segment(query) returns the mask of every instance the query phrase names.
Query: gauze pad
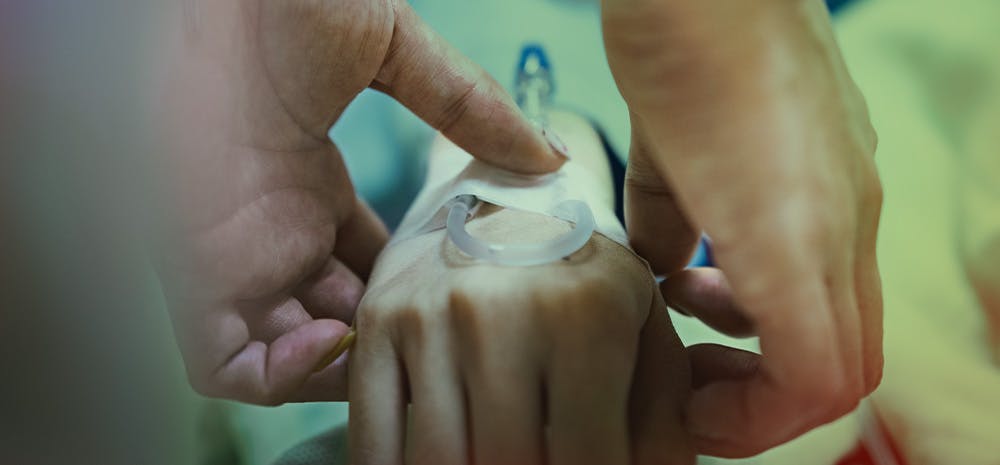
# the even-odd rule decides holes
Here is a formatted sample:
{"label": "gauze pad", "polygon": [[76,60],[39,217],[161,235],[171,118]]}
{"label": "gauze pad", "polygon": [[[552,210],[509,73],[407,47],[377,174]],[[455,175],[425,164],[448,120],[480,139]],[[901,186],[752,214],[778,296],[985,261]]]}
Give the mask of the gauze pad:
{"label": "gauze pad", "polygon": [[443,138],[439,138],[432,149],[425,185],[405,216],[393,239],[396,242],[425,233],[445,228],[450,202],[460,196],[471,195],[482,201],[508,208],[552,216],[557,207],[567,201],[581,201],[589,207],[594,219],[594,231],[628,248],[627,236],[623,227],[613,211],[613,192],[600,188],[602,184],[587,166],[569,159],[558,172],[540,176],[521,175],[497,168],[474,159],[466,152]]}

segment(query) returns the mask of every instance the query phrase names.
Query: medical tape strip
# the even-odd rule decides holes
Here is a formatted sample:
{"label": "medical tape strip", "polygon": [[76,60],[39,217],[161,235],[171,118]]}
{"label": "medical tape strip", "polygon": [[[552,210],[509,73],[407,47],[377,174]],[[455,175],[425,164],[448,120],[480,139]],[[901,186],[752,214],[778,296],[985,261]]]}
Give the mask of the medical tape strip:
{"label": "medical tape strip", "polygon": [[393,243],[422,234],[445,228],[449,201],[461,195],[474,195],[481,200],[498,206],[551,216],[558,205],[568,200],[582,201],[589,206],[594,218],[596,232],[628,248],[627,234],[613,211],[613,193],[597,188],[600,184],[596,176],[580,163],[569,161],[557,172],[542,176],[519,175],[475,160],[468,153],[446,141],[439,141],[444,146],[434,146],[429,164],[427,179],[422,190],[406,214],[393,239]]}

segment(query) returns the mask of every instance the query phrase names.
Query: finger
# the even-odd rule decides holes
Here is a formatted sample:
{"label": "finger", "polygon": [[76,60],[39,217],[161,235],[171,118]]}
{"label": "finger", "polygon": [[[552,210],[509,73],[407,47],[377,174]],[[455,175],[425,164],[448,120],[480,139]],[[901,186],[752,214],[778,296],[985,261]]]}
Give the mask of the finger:
{"label": "finger", "polygon": [[401,345],[409,383],[412,406],[410,412],[411,421],[407,437],[406,460],[407,465],[465,465],[469,456],[467,436],[465,395],[455,356],[447,338],[423,325],[409,325],[410,331],[404,335]]}
{"label": "finger", "polygon": [[875,173],[869,185],[865,186],[861,198],[861,215],[858,230],[854,270],[854,284],[861,321],[864,365],[864,377],[865,393],[871,393],[881,382],[884,361],[883,354],[883,307],[881,281],[876,252],[877,234],[880,219],[883,196],[882,188]]}
{"label": "finger", "polygon": [[[549,410],[548,465],[574,465],[584,463],[598,465],[624,464],[629,462],[628,419],[628,398],[635,358],[635,349],[622,351],[617,340],[603,345],[601,341],[580,341],[575,344],[560,344],[554,350],[547,385],[547,403]],[[588,358],[580,357],[579,353],[588,353]]]}
{"label": "finger", "polygon": [[388,232],[384,224],[365,202],[356,197],[353,213],[337,230],[337,239],[333,254],[352,270],[357,276],[366,281],[370,274],[376,258],[388,241]]}
{"label": "finger", "polygon": [[756,374],[760,364],[760,355],[752,352],[726,346],[714,344],[697,344],[687,348],[688,357],[691,363],[692,377],[692,388],[698,389],[709,384],[724,381],[733,381],[747,379]]}
{"label": "finger", "polygon": [[[473,446],[471,462],[478,465],[543,464],[544,442],[541,367],[529,354],[539,353],[538,341],[532,337],[517,342],[517,347],[485,343],[496,340],[496,334],[537,334],[530,322],[524,319],[503,318],[504,312],[493,313],[497,318],[488,318],[465,293],[454,293],[450,300],[449,327],[462,351],[457,353],[466,384],[469,410],[469,438]],[[509,302],[495,302],[502,306],[516,305]]]}
{"label": "finger", "polygon": [[837,250],[849,250],[847,254],[842,253],[834,259],[827,278],[829,298],[838,334],[837,345],[832,348],[840,353],[846,392],[859,401],[865,395],[864,376],[863,339],[861,321],[861,312],[859,308],[855,288],[854,264],[855,260],[852,247],[837,247]]}
{"label": "finger", "polygon": [[[350,325],[365,287],[359,278],[337,259],[330,257],[322,269],[300,285],[295,294],[310,318],[332,318]],[[314,369],[317,373],[309,379],[292,400],[300,402],[325,400],[334,401],[346,401],[348,392],[347,379],[348,360],[345,354],[354,341],[353,332],[343,338],[318,362]]]}
{"label": "finger", "polygon": [[721,270],[714,268],[691,268],[672,274],[660,284],[661,293],[669,306],[697,318],[718,331],[736,337],[746,337],[754,334],[753,324],[735,302],[730,286]]}
{"label": "finger", "polygon": [[858,264],[855,273],[855,290],[857,294],[862,330],[862,351],[864,363],[864,379],[865,393],[870,394],[878,387],[882,379],[884,363],[883,344],[884,317],[880,273],[876,257],[874,253],[858,259]]}
{"label": "finger", "polygon": [[296,328],[314,319],[304,310],[301,303],[293,297],[278,305],[263,309],[256,305],[240,310],[249,332],[249,339],[269,344],[281,336],[290,332]]}
{"label": "finger", "polygon": [[499,84],[482,69],[457,51],[419,18],[406,2],[396,2],[396,28],[390,45],[389,54],[373,85],[398,100],[470,154],[488,163],[519,173],[536,174],[550,172],[559,168],[567,160],[554,141],[551,145],[545,136],[523,117],[516,105]]}
{"label": "finger", "polygon": [[625,183],[625,214],[630,243],[639,255],[649,261],[655,274],[669,274],[682,268],[690,259],[701,233],[691,224],[671,186],[660,174],[654,160],[654,149],[645,133],[640,120],[633,114],[632,142]]}
{"label": "finger", "polygon": [[312,374],[317,363],[350,330],[344,323],[333,320],[315,320],[304,324],[282,335],[269,344],[258,341],[250,340],[213,374],[208,395],[216,395],[246,402],[267,405],[275,405],[301,398],[300,391]]}
{"label": "finger", "polygon": [[662,301],[655,299],[650,314],[640,336],[640,341],[629,400],[630,435],[632,447],[632,463],[639,465],[682,465],[695,463],[695,453],[688,434],[684,427],[683,408],[690,396],[690,386],[688,380],[690,372],[683,346],[669,320],[669,316]]}
{"label": "finger", "polygon": [[348,323],[352,321],[357,306],[360,301],[365,289],[364,283],[345,265],[334,257],[330,257],[322,269],[307,279],[297,288],[293,294],[301,303],[306,312],[313,318],[332,318]]}
{"label": "finger", "polygon": [[753,308],[763,308],[751,314],[760,337],[763,356],[759,369],[748,379],[712,383],[695,392],[688,410],[688,425],[695,437],[700,453],[728,457],[749,456],[786,441],[811,428],[832,420],[852,407],[846,404],[851,401],[839,350],[830,350],[838,345],[837,327],[832,315],[822,273],[799,271],[800,285],[780,293],[769,293],[770,299],[759,297]]}
{"label": "finger", "polygon": [[[349,333],[338,341],[337,346],[325,355],[321,361],[314,368],[314,374],[308,378],[302,387],[290,397],[289,402],[306,402],[329,401],[341,402],[348,401],[348,372],[349,366],[348,353],[349,345],[342,350],[338,348],[353,340],[353,333]],[[329,354],[340,351],[340,355],[332,358]]]}
{"label": "finger", "polygon": [[[830,349],[838,351],[841,357],[842,375],[846,395],[851,396],[856,404],[865,394],[865,384],[862,324],[855,285],[856,252],[861,211],[852,209],[835,227],[828,228],[828,236],[833,242],[827,253],[827,269],[825,275],[831,308],[838,333],[838,344]],[[838,180],[849,189],[853,189],[857,182],[853,177]]]}
{"label": "finger", "polygon": [[468,387],[472,429],[472,442],[474,446],[473,463],[484,465],[507,465],[511,464],[540,465],[544,463],[543,394],[540,368],[525,359],[510,359],[509,348],[501,348],[490,354],[480,357],[478,363],[466,364],[465,368],[469,375]]}
{"label": "finger", "polygon": [[403,445],[406,416],[404,393],[404,380],[401,366],[394,348],[385,334],[379,332],[375,325],[361,319],[357,328],[358,336],[350,355],[349,378],[350,403],[349,410],[349,438],[351,463],[355,465],[401,465],[403,461]]}

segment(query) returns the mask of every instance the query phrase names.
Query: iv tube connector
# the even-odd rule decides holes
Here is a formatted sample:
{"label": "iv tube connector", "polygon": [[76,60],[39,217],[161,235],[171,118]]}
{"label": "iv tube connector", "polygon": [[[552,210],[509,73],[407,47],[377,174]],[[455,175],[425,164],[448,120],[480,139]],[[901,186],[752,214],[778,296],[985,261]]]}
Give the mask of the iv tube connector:
{"label": "iv tube connector", "polygon": [[549,60],[542,46],[537,44],[528,44],[522,48],[515,79],[515,100],[527,118],[536,124],[543,127],[547,125],[547,114],[551,106],[555,90],[555,85]]}
{"label": "iv tube connector", "polygon": [[449,238],[463,252],[475,258],[499,265],[510,266],[533,266],[557,261],[574,253],[583,247],[589,240],[596,226],[594,218],[588,206],[581,201],[571,200],[560,203],[550,214],[560,219],[573,223],[574,227],[571,231],[557,238],[534,244],[500,244],[483,241],[469,234],[466,228],[466,222],[480,201],[474,195],[459,195],[447,204],[448,212],[446,227]]}

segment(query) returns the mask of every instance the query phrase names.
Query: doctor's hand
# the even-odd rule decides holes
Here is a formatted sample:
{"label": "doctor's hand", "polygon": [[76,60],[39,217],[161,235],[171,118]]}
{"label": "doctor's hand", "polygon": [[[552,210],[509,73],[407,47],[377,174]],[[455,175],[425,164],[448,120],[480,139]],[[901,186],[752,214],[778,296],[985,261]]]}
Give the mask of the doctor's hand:
{"label": "doctor's hand", "polygon": [[[696,390],[686,413],[700,452],[720,456],[749,456],[791,439],[852,410],[880,381],[882,365],[882,303],[875,247],[882,193],[873,158],[877,142],[863,98],[845,68],[822,0],[768,0],[749,2],[729,0],[604,0],[603,19],[609,64],[632,113],[633,151],[627,181],[629,235],[637,251],[651,262],[655,272],[671,275],[660,287],[669,304],[731,334],[759,334],[763,356],[714,345],[689,347]],[[701,229],[711,236],[719,269],[682,270]]]}
{"label": "doctor's hand", "polygon": [[171,206],[163,248],[157,255],[157,267],[192,384],[204,394],[263,404],[346,398],[346,364],[342,360],[314,374],[315,368],[347,332],[373,262],[388,236],[380,220],[357,198],[337,148],[326,133],[355,96],[369,86],[393,96],[468,151],[486,161],[518,172],[539,173],[557,169],[564,160],[521,115],[511,100],[487,74],[449,47],[401,0],[228,0],[185,2],[183,35],[179,33],[165,105],[169,156],[164,157]]}

